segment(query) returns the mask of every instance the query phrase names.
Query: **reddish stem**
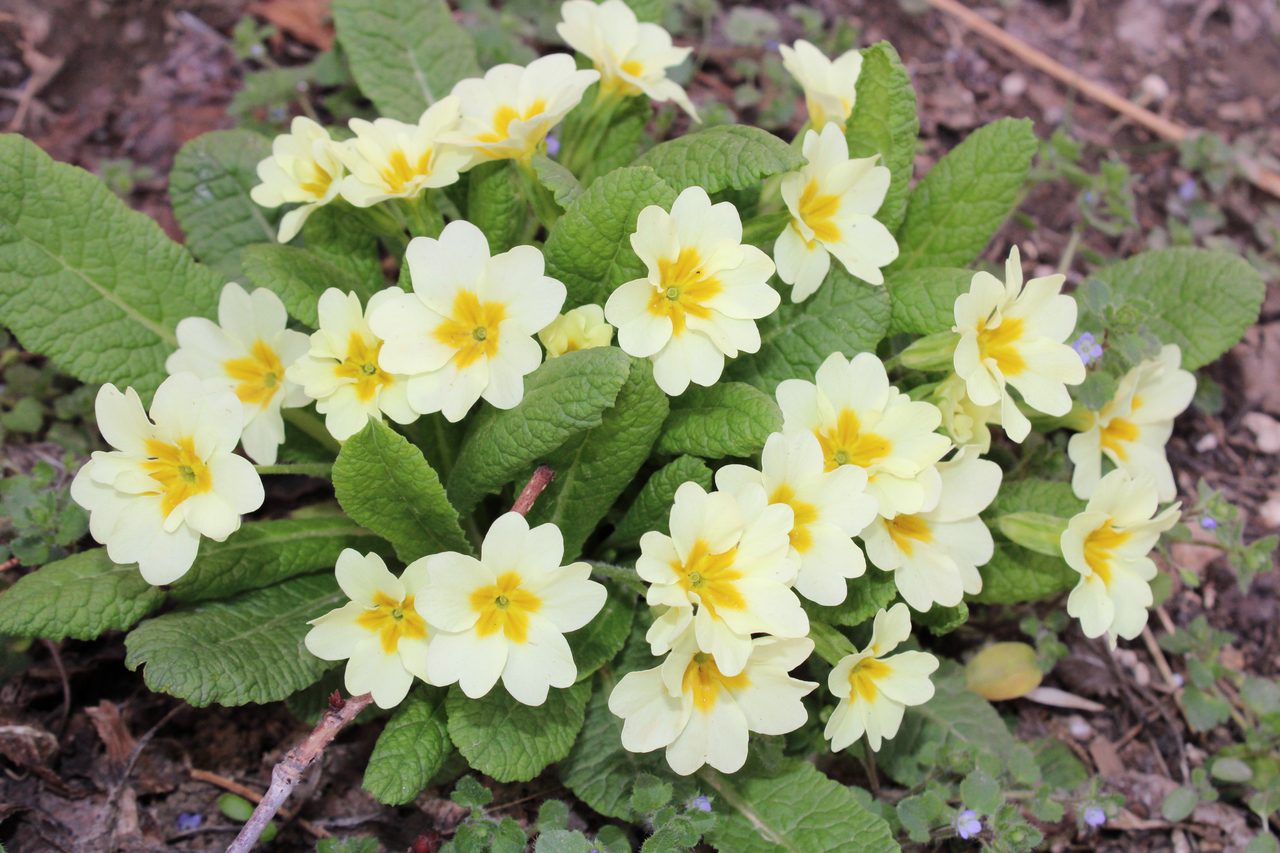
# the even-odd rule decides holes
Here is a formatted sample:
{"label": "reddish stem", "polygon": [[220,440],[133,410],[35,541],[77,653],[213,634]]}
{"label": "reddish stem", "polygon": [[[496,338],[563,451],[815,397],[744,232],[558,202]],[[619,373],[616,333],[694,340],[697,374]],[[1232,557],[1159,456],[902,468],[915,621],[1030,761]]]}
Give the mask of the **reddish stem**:
{"label": "reddish stem", "polygon": [[555,479],[556,473],[552,468],[544,464],[539,467],[534,473],[518,497],[513,506],[512,511],[525,516],[532,508],[537,498],[548,485]]}

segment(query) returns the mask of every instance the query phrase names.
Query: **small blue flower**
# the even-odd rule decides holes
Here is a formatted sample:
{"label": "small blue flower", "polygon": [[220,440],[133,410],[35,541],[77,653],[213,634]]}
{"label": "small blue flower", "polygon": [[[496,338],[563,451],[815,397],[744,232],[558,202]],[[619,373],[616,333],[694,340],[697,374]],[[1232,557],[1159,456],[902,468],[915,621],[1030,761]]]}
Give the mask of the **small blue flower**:
{"label": "small blue flower", "polygon": [[1106,823],[1107,818],[1103,809],[1098,806],[1091,806],[1085,809],[1084,818],[1086,824],[1092,827],[1099,827]]}
{"label": "small blue flower", "polygon": [[708,812],[713,809],[709,800],[706,796],[695,796],[690,802],[689,807],[699,811]]}
{"label": "small blue flower", "polygon": [[1200,519],[1200,525],[1203,529],[1210,530],[1216,529],[1219,523],[1216,519],[1210,516],[1205,516]]}
{"label": "small blue flower", "polygon": [[1094,195],[1090,190],[1084,194],[1085,201],[1089,204],[1093,204],[1095,199]]}
{"label": "small blue flower", "polygon": [[970,808],[959,813],[956,819],[955,824],[958,835],[964,840],[968,840],[973,836],[981,832],[982,828],[982,822],[976,818],[976,812]]}
{"label": "small blue flower", "polygon": [[550,135],[546,136],[547,152],[547,156],[555,156],[558,152],[560,148],[560,142],[557,137]]}
{"label": "small blue flower", "polygon": [[1097,343],[1093,334],[1088,332],[1083,332],[1071,346],[1080,356],[1084,364],[1088,365],[1091,360],[1095,360],[1101,358],[1104,351],[1102,345]]}
{"label": "small blue flower", "polygon": [[1190,201],[1194,199],[1197,193],[1197,189],[1195,181],[1192,177],[1188,176],[1184,180],[1179,187],[1178,192],[1179,197],[1185,201]]}
{"label": "small blue flower", "polygon": [[180,832],[185,832],[192,831],[199,828],[202,823],[202,815],[198,813],[181,813],[177,819],[177,827]]}

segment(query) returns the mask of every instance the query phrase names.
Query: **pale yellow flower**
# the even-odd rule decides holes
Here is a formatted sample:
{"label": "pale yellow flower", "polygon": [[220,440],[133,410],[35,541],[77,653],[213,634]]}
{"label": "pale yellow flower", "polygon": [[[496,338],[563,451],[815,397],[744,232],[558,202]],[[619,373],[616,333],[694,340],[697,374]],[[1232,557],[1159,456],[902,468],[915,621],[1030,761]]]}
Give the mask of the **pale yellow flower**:
{"label": "pale yellow flower", "polygon": [[605,321],[604,310],[599,305],[587,304],[571,310],[559,316],[539,332],[538,336],[546,349],[548,358],[554,358],[569,352],[605,346],[611,344],[614,327]]}

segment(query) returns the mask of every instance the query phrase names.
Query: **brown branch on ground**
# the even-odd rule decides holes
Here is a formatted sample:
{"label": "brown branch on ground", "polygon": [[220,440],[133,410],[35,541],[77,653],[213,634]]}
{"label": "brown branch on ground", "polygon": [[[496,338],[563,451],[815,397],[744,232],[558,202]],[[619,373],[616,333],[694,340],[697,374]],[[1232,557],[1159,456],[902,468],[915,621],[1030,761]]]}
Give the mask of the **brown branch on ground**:
{"label": "brown branch on ground", "polygon": [[[344,700],[336,690],[330,699],[330,705],[310,735],[300,745],[289,751],[284,759],[273,768],[271,786],[258,803],[253,813],[233,842],[227,849],[227,853],[248,853],[300,780],[303,774],[341,730],[374,701],[370,692]],[[319,830],[325,836],[329,835],[325,830]]]}
{"label": "brown branch on ground", "polygon": [[[192,779],[214,785],[248,800],[256,805],[262,800],[263,795],[250,788],[235,781],[211,772],[198,769],[192,769],[189,774]],[[296,818],[297,810],[280,808],[278,815],[287,822],[296,822],[300,828],[317,838],[329,837],[329,833],[324,828],[301,818]]]}

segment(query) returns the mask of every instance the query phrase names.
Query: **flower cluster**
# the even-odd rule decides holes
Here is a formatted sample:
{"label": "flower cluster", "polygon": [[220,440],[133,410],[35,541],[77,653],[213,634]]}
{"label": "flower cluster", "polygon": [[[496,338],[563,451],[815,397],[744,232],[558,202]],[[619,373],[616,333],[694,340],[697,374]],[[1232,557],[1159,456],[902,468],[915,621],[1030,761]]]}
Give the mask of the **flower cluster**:
{"label": "flower cluster", "polygon": [[494,522],[486,535],[479,559],[455,552],[438,553],[412,562],[397,579],[378,555],[345,550],[337,561],[337,580],[350,602],[315,620],[305,640],[309,652],[324,660],[347,660],[345,687],[354,695],[371,692],[378,707],[392,708],[405,698],[415,677],[439,687],[457,683],[469,698],[483,697],[501,680],[506,690],[520,703],[537,706],[545,702],[550,687],[566,688],[574,684],[578,673],[564,633],[584,627],[605,605],[606,588],[590,579],[590,566],[579,561],[563,567],[563,536],[554,524],[545,524],[531,529],[522,515],[511,511]]}

